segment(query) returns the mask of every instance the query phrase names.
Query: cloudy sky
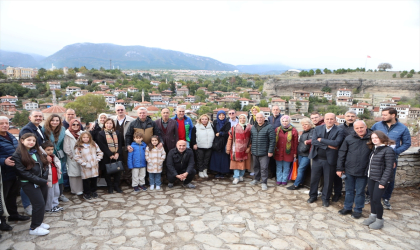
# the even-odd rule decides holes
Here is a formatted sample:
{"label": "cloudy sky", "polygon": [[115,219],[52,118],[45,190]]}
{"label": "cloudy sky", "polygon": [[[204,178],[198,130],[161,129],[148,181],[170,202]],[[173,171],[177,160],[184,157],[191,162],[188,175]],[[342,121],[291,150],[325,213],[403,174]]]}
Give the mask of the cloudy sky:
{"label": "cloudy sky", "polygon": [[413,69],[420,70],[420,1],[378,1],[246,1],[122,1],[8,1],[0,0],[0,49],[4,50],[34,53],[49,56],[69,44],[84,42],[99,43],[110,43],[122,45],[140,45],[180,51],[209,57],[231,64],[269,64],[278,63],[297,68],[327,67],[332,68],[349,68],[364,67],[368,54],[372,58],[367,60],[367,68],[375,68],[380,62],[390,62],[396,70]]}

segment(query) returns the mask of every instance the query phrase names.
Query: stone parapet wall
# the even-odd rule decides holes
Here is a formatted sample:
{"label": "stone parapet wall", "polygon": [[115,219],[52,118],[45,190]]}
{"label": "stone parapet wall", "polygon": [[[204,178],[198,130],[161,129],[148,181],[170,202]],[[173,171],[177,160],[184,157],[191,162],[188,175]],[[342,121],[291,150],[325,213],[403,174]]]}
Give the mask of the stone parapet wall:
{"label": "stone parapet wall", "polygon": [[398,164],[395,181],[395,185],[399,187],[403,187],[419,185],[420,181],[420,158],[419,147],[411,147],[410,149],[403,153],[399,157]]}

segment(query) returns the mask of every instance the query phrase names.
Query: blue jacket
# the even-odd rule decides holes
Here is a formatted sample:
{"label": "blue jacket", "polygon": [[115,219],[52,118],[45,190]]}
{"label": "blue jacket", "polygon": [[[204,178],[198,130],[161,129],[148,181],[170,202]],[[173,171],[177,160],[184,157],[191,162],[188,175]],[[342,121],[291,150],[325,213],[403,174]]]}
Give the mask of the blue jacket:
{"label": "blue jacket", "polygon": [[394,151],[397,156],[408,149],[411,145],[411,137],[408,129],[405,125],[401,123],[396,119],[397,122],[394,124],[389,128],[388,127],[386,123],[386,122],[381,121],[376,123],[372,126],[371,130],[376,131],[374,130],[379,130],[385,133],[390,139],[395,141],[396,145],[394,149]]}
{"label": "blue jacket", "polygon": [[18,141],[11,133],[7,132],[8,136],[12,139],[13,143],[1,136],[0,137],[0,162],[1,168],[2,180],[5,181],[15,180],[16,178],[16,174],[15,170],[16,168],[11,166],[7,166],[5,163],[6,158],[13,155],[13,154],[18,146]]}
{"label": "blue jacket", "polygon": [[[192,120],[188,116],[184,116],[184,122],[186,130],[186,138],[189,143],[191,139],[192,129],[194,126]],[[177,119],[177,115],[175,115],[175,116],[171,118],[175,120]],[[178,122],[177,125],[178,127]],[[188,132],[187,130],[188,128]]]}
{"label": "blue jacket", "polygon": [[131,145],[132,149],[133,147],[133,152],[129,152],[128,154],[128,158],[127,163],[129,169],[138,168],[143,168],[147,166],[145,155],[145,152],[147,145],[144,141],[140,145],[135,142],[134,141]]}
{"label": "blue jacket", "polygon": [[[280,113],[275,119],[274,116],[274,115],[269,116],[268,119],[269,124],[271,124],[273,128],[273,129],[277,129],[276,128],[281,126],[281,119],[282,115]],[[274,119],[274,121],[272,120]]]}
{"label": "blue jacket", "polygon": [[42,134],[42,138],[41,136],[37,131],[37,127],[31,122],[30,122],[22,128],[19,133],[19,138],[23,136],[24,134],[28,133],[32,133],[36,135],[39,146],[41,146],[47,139],[43,131],[41,129],[43,128],[40,126],[38,127],[40,130]]}

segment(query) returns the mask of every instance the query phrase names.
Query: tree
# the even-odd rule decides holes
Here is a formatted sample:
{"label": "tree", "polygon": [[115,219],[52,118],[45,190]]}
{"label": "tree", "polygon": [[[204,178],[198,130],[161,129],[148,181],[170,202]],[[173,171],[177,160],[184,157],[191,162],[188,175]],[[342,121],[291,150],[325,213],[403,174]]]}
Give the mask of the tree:
{"label": "tree", "polygon": [[75,112],[81,116],[84,122],[94,121],[99,113],[105,112],[107,109],[107,104],[104,97],[100,95],[86,94],[86,95],[78,97],[75,101],[67,104],[65,108],[71,108],[75,110]]}
{"label": "tree", "polygon": [[326,86],[324,86],[321,90],[321,91],[329,93],[331,93],[332,89],[330,87]]}
{"label": "tree", "polygon": [[17,112],[12,120],[14,125],[20,127],[26,125],[29,121],[29,111],[25,110],[21,111],[19,111]]}
{"label": "tree", "polygon": [[299,111],[302,106],[302,103],[300,101],[296,101],[296,107]]}
{"label": "tree", "polygon": [[323,73],[322,72],[320,69],[316,69],[315,73],[317,74],[315,75],[319,75]]}
{"label": "tree", "polygon": [[414,69],[410,70],[409,74],[410,73],[411,74],[415,74],[415,70]]}
{"label": "tree", "polygon": [[261,100],[259,106],[262,107],[268,107],[268,102],[265,100]]}
{"label": "tree", "polygon": [[312,68],[310,71],[309,69],[308,76],[313,76],[314,75],[314,71]]}
{"label": "tree", "polygon": [[377,68],[382,71],[386,71],[386,69],[391,69],[393,68],[391,64],[389,63],[380,63]]}
{"label": "tree", "polygon": [[323,70],[324,74],[331,74],[332,73],[331,70],[330,70],[326,68]]}
{"label": "tree", "polygon": [[118,94],[117,98],[118,100],[122,99],[126,99],[127,98],[124,93],[119,93],[121,94]]}
{"label": "tree", "polygon": [[6,75],[2,72],[0,70],[0,79],[7,79],[7,75]]}
{"label": "tree", "polygon": [[408,75],[407,73],[407,78],[412,78],[413,76],[413,74],[409,73]]}
{"label": "tree", "polygon": [[391,76],[394,78],[396,78],[396,73],[395,73]]}

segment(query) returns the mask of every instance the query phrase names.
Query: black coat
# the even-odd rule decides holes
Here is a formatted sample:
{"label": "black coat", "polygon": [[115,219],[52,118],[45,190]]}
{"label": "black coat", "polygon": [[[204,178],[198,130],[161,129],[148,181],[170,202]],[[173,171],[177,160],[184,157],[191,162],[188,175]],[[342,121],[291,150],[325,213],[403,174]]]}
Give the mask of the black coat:
{"label": "black coat", "polygon": [[6,139],[2,136],[0,136],[0,158],[1,172],[1,176],[3,181],[9,181],[16,180],[16,174],[15,167],[13,166],[9,166],[5,164],[5,160],[9,157],[13,155],[16,150],[18,146],[18,141],[11,133],[7,132],[6,132],[12,141],[10,141]]}
{"label": "black coat", "polygon": [[261,128],[259,132],[257,128],[258,124],[257,122],[256,124],[252,126],[251,131],[251,151],[252,155],[259,156],[267,156],[269,152],[274,154],[274,150],[276,143],[276,137],[275,132],[272,126],[267,122],[269,121],[264,121],[264,123]]}
{"label": "black coat", "polygon": [[167,175],[170,176],[175,176],[187,172],[190,174],[194,172],[194,154],[192,149],[188,148],[182,153],[179,152],[177,148],[175,148],[170,150],[168,154],[166,159],[167,171]]}
{"label": "black coat", "polygon": [[229,133],[231,126],[230,122],[226,118],[225,123],[220,130],[217,129],[218,121],[217,119],[213,121],[213,129],[215,134],[219,133],[219,136],[215,136],[213,143],[213,145],[217,145],[216,149],[215,147],[211,148],[215,151],[220,152],[225,152],[225,150],[228,138],[229,138]]}
{"label": "black coat", "polygon": [[90,131],[89,131],[91,135],[93,140],[96,142],[97,142],[97,137],[100,131],[102,131],[102,129],[99,125],[98,121],[96,119],[94,128]]}
{"label": "black coat", "polygon": [[341,146],[339,150],[338,156],[337,167],[337,171],[345,171],[345,173],[354,176],[365,176],[366,172],[366,168],[368,167],[370,158],[371,151],[368,146],[367,143],[370,139],[372,132],[369,128],[366,134],[362,139],[354,130],[350,135],[346,137]]}
{"label": "black coat", "polygon": [[[104,154],[102,159],[99,163],[99,167],[101,170],[105,169],[105,164],[107,164],[111,162],[110,157],[114,155],[109,149],[106,139],[105,131],[100,131],[97,136],[97,140],[96,142],[99,147]],[[116,131],[118,140],[118,152],[119,156],[118,160],[122,160],[122,151],[124,146],[121,142],[123,141],[123,135],[118,132],[120,131]]]}
{"label": "black coat", "polygon": [[26,170],[26,166],[24,166],[21,160],[22,156],[21,156],[20,152],[17,151],[13,154],[12,158],[15,162],[15,167],[20,180],[26,180],[30,182],[41,186],[42,185],[46,185],[48,180],[49,168],[46,166],[44,166],[38,154],[36,154],[37,159],[36,163],[30,170]]}
{"label": "black coat", "polygon": [[353,131],[354,133],[353,123],[349,125],[348,126],[346,122],[344,122],[344,123],[338,126],[338,128],[342,129],[344,137],[345,138],[349,135],[351,135]]}
{"label": "black coat", "polygon": [[[314,159],[318,154],[318,149],[322,149],[326,150],[327,160],[328,164],[333,167],[336,167],[337,163],[338,155],[338,150],[329,148],[328,146],[331,146],[339,148],[344,138],[343,133],[341,129],[334,125],[331,129],[328,138],[324,138],[326,133],[326,124],[319,126],[315,128],[312,138],[312,149],[310,150],[309,157],[310,159]],[[316,139],[321,138],[321,143]]]}
{"label": "black coat", "polygon": [[[41,146],[47,139],[43,131],[41,129],[43,128],[40,126],[37,127],[37,126],[31,122],[30,122],[22,128],[19,133],[19,138],[21,138],[24,134],[28,133],[32,133],[36,135],[37,141],[39,146]],[[41,132],[42,136],[40,134],[37,130],[38,127],[40,132]]]}
{"label": "black coat", "polygon": [[311,129],[307,131],[303,131],[302,135],[299,138],[298,149],[297,147],[298,154],[299,156],[303,156],[307,157],[309,155],[309,151],[311,146],[311,144],[305,144],[304,142],[308,140],[312,140],[312,136],[314,131],[314,128],[311,128]]}
{"label": "black coat", "polygon": [[394,176],[393,175],[393,167],[396,160],[394,151],[391,147],[387,146],[380,146],[375,149],[371,153],[369,166],[366,170],[366,176],[370,169],[369,179],[379,182],[379,184],[384,186],[393,180]]}

